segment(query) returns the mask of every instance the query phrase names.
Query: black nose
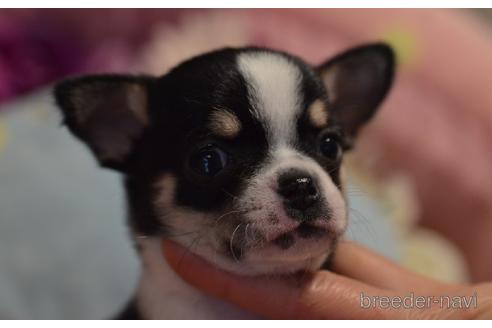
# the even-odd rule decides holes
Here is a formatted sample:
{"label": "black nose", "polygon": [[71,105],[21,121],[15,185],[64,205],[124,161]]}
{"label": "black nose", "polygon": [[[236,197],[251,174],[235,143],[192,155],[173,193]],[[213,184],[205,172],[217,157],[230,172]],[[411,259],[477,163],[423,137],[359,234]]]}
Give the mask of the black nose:
{"label": "black nose", "polygon": [[313,206],[320,198],[318,189],[315,183],[309,174],[297,170],[295,171],[289,171],[281,175],[278,180],[278,192],[284,199],[287,206],[294,209],[301,210],[305,210]]}

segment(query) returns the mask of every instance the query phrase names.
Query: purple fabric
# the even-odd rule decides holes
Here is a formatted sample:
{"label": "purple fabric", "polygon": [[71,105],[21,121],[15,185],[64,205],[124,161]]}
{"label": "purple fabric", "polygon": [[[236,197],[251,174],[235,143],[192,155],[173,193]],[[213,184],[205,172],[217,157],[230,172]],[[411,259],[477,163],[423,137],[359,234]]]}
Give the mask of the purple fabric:
{"label": "purple fabric", "polygon": [[178,23],[183,14],[193,11],[167,10],[152,10],[140,9],[136,10],[92,9],[24,9],[12,10],[0,10],[0,103],[16,96],[65,76],[84,73],[91,73],[131,71],[135,67],[134,63],[141,46],[146,42],[153,27],[156,23],[164,21],[172,25]]}
{"label": "purple fabric", "polygon": [[76,72],[80,65],[82,52],[78,45],[68,41],[64,36],[46,26],[42,28],[20,24],[14,20],[4,19],[0,19],[0,102],[13,96],[27,91],[39,85],[51,82],[59,76]]}

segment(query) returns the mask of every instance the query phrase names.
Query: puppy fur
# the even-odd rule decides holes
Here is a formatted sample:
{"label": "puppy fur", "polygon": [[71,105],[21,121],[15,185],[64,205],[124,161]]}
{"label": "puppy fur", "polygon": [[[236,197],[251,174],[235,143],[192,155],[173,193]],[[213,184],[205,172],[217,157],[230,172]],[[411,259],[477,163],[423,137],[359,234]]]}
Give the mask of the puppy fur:
{"label": "puppy fur", "polygon": [[347,224],[347,212],[340,176],[343,153],[350,149],[360,129],[373,115],[387,93],[393,80],[394,56],[387,44],[375,43],[351,49],[314,68],[295,56],[264,48],[226,48],[189,59],[161,77],[113,75],[86,76],[63,81],[55,87],[55,97],[69,129],[90,148],[102,166],[120,171],[123,175],[128,201],[129,223],[135,243],[142,260],[142,276],[135,297],[124,314],[125,318],[186,319],[247,318],[248,314],[191,288],[178,278],[168,266],[162,254],[160,245],[162,238],[172,239],[220,268],[243,275],[278,275],[318,269],[332,252]]}

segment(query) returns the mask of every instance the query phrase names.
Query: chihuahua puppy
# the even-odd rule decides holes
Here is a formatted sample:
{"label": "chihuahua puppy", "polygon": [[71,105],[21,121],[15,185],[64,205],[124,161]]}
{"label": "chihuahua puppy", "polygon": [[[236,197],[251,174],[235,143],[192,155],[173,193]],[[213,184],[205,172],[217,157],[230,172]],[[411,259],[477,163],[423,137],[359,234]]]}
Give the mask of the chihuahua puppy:
{"label": "chihuahua puppy", "polygon": [[60,82],[55,89],[55,97],[70,131],[88,145],[102,166],[120,171],[124,177],[128,201],[129,223],[142,263],[142,276],[135,296],[123,316],[127,318],[177,319],[245,318],[249,315],[229,305],[205,295],[182,282],[168,266],[161,251],[162,238],[172,239],[221,268],[242,275],[277,275],[319,269],[333,251],[347,224],[347,213],[340,174],[343,154],[350,149],[361,127],[372,117],[392,84],[395,63],[392,50],[386,44],[376,43],[351,49],[315,68],[296,57],[282,52],[261,48],[220,49],[185,61],[161,77],[118,75],[87,76]]}

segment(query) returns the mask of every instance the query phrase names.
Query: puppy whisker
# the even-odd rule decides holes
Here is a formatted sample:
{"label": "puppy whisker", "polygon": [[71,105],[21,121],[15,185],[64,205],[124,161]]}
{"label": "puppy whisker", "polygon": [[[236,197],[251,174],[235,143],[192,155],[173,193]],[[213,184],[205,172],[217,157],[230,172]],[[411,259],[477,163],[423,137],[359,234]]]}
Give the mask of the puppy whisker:
{"label": "puppy whisker", "polygon": [[249,223],[247,223],[245,229],[245,238],[246,244],[248,244],[250,240],[250,237],[248,232],[250,231],[248,230],[251,224]]}
{"label": "puppy whisker", "polygon": [[179,233],[165,233],[164,236],[168,238],[172,238],[186,236],[196,234],[202,232],[199,230],[194,230],[196,231],[191,231]]}
{"label": "puppy whisker", "polygon": [[[352,221],[354,225],[361,224],[363,225],[366,231],[368,236],[372,239],[372,241],[377,243],[378,241],[375,235],[375,232],[373,226],[368,218],[364,215],[358,210],[354,208],[350,207],[349,206],[349,210],[354,216]],[[354,235],[353,232],[352,235]],[[349,229],[350,231],[350,226]]]}
{"label": "puppy whisker", "polygon": [[239,260],[236,255],[234,249],[235,248],[233,244],[234,237],[237,231],[243,224],[244,223],[239,223],[241,224],[238,224],[232,233],[231,236],[229,244],[229,248],[233,257],[236,262],[239,262]]}
{"label": "puppy whisker", "polygon": [[188,256],[192,254],[193,253],[192,250],[194,246],[196,246],[204,235],[204,233],[200,233],[202,234],[198,234],[198,236],[194,238],[186,248],[186,250],[181,257],[178,263],[178,267],[180,267],[183,260],[184,260],[185,256]]}
{"label": "puppy whisker", "polygon": [[224,193],[232,198],[232,200],[236,200],[240,198],[229,192],[223,188],[220,189],[224,192]]}
{"label": "puppy whisker", "polygon": [[227,212],[225,213],[220,216],[216,219],[214,221],[214,226],[216,226],[219,222],[222,219],[227,216],[231,215],[232,214],[245,212],[242,210],[233,210],[229,212]]}

